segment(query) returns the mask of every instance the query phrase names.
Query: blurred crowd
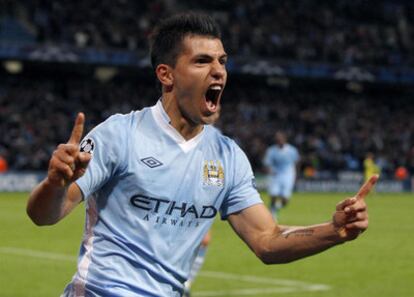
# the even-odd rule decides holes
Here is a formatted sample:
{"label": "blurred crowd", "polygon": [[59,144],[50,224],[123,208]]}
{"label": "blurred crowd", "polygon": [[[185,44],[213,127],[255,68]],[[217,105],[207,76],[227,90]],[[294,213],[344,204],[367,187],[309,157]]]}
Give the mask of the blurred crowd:
{"label": "blurred crowd", "polygon": [[[172,13],[190,9],[206,11],[217,19],[221,25],[225,47],[229,54],[310,63],[334,63],[352,65],[399,67],[414,66],[414,2],[406,0],[350,1],[285,0],[281,1],[263,0],[252,1],[218,0],[141,0],[62,1],[50,0],[0,0],[0,42],[7,39],[7,30],[17,24],[31,35],[33,41],[41,44],[136,51],[148,51],[147,39],[155,22]],[[392,176],[398,168],[403,168],[414,174],[414,124],[411,118],[414,107],[410,102],[410,94],[359,93],[325,89],[321,86],[299,90],[295,88],[273,88],[244,83],[229,85],[225,93],[221,121],[216,125],[226,134],[234,138],[246,151],[256,172],[262,170],[262,157],[276,129],[284,129],[288,133],[290,142],[298,147],[301,154],[301,174],[312,176],[332,175],[341,170],[361,171],[366,152],[372,152],[383,174]],[[125,112],[155,103],[158,95],[155,86],[145,81],[136,81],[132,78],[101,83],[90,78],[44,78],[34,77],[1,77],[0,85],[0,170],[45,170],[50,155],[57,143],[64,142],[69,134],[76,111],[83,110],[87,116],[87,131],[115,112]],[[28,42],[22,34],[23,40],[11,42]]]}
{"label": "blurred crowd", "polygon": [[375,65],[398,66],[414,65],[413,36],[414,2],[406,0],[382,0],[376,1],[356,0],[352,1],[344,0],[329,1],[303,0],[276,1],[270,0],[240,0],[217,0],[183,1],[171,0],[112,0],[90,1],[81,0],[65,1],[36,0],[32,1],[14,0],[0,0],[1,8],[0,16],[14,17],[32,33],[38,43],[69,45],[80,47],[114,48],[134,51],[147,49],[147,38],[155,22],[174,12],[191,9],[206,11],[217,19],[222,26],[224,39],[227,51],[232,54],[269,57],[286,61],[290,60],[307,62],[336,63],[351,65]]}
{"label": "blurred crowd", "polygon": [[[224,92],[222,116],[216,126],[225,134],[235,139],[246,152],[256,172],[263,170],[262,159],[266,148],[273,140],[274,132],[278,129],[285,130],[289,137],[289,141],[299,149],[301,156],[301,175],[329,177],[342,170],[362,172],[363,160],[368,152],[372,152],[383,174],[392,177],[396,169],[402,166],[414,174],[414,122],[412,118],[414,106],[410,101],[410,95],[371,94],[367,92],[358,94],[347,91],[330,90],[321,86],[317,89],[307,87],[299,88],[272,88],[253,83],[231,81]],[[116,112],[127,113],[155,103],[159,96],[154,85],[144,80],[123,80],[101,83],[91,79],[73,78],[67,79],[11,78],[0,81],[0,155],[7,160],[9,169],[14,170],[45,170],[51,154],[58,143],[66,142],[71,130],[76,113],[84,110],[87,120],[87,131]]]}
{"label": "blurred crowd", "polygon": [[224,110],[220,126],[226,134],[233,135],[242,145],[247,152],[255,168],[261,168],[264,149],[272,141],[275,130],[280,129],[286,131],[290,142],[298,148],[301,154],[301,174],[310,177],[332,177],[332,173],[337,173],[343,170],[361,172],[363,168],[363,161],[369,151],[373,153],[384,177],[393,178],[396,168],[403,166],[414,174],[414,122],[410,116],[414,109],[409,95],[358,93],[328,89],[320,84],[316,89],[307,87],[299,90],[294,88],[285,90],[256,87],[231,89],[235,103],[224,104]]}

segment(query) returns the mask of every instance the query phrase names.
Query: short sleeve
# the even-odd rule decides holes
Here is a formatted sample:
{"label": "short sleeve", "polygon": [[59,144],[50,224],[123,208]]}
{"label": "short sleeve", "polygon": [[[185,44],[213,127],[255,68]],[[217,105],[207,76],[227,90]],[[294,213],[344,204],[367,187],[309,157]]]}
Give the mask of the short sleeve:
{"label": "short sleeve", "polygon": [[233,182],[229,191],[220,209],[221,219],[225,219],[231,214],[242,210],[256,204],[263,203],[256,188],[255,179],[251,166],[244,152],[236,145],[234,151],[235,154],[233,168]]}
{"label": "short sleeve", "polygon": [[114,115],[96,127],[89,133],[85,136],[80,145],[80,150],[92,154],[92,158],[84,175],[76,181],[81,190],[85,200],[92,194],[102,188],[115,173],[117,169],[121,167],[124,157],[127,144],[127,140],[122,131],[124,131],[125,127],[122,128],[122,115]]}

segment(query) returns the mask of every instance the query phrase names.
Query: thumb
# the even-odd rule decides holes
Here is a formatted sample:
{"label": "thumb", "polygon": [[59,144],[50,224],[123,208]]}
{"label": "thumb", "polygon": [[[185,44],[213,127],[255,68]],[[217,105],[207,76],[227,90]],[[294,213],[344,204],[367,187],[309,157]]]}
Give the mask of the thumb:
{"label": "thumb", "polygon": [[73,180],[76,180],[85,174],[87,168],[90,161],[92,157],[89,153],[79,153],[78,157],[76,161],[76,168],[74,172]]}
{"label": "thumb", "polygon": [[80,152],[78,156],[78,164],[79,168],[83,168],[86,169],[92,157],[92,155],[90,153]]}
{"label": "thumb", "polygon": [[351,198],[348,198],[340,202],[336,205],[336,209],[337,211],[341,211],[345,210],[346,207],[355,203],[358,200],[354,197],[349,197]]}

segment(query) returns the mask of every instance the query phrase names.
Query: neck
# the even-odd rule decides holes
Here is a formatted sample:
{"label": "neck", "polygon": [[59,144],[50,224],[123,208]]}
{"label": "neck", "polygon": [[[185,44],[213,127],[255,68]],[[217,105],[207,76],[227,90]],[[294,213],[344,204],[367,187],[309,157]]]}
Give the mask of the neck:
{"label": "neck", "polygon": [[164,109],[171,121],[170,124],[182,135],[185,140],[191,139],[200,133],[203,129],[203,125],[192,122],[183,115],[177,104],[177,100],[166,94],[163,94],[162,103]]}

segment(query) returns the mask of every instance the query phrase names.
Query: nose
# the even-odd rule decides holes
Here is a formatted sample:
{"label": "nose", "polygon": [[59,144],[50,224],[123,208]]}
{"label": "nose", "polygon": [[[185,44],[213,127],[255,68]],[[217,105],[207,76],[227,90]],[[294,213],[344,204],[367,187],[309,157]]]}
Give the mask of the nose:
{"label": "nose", "polygon": [[211,71],[211,75],[216,79],[220,79],[224,78],[227,72],[226,73],[226,68],[224,64],[223,64],[218,61],[214,61],[212,64]]}

